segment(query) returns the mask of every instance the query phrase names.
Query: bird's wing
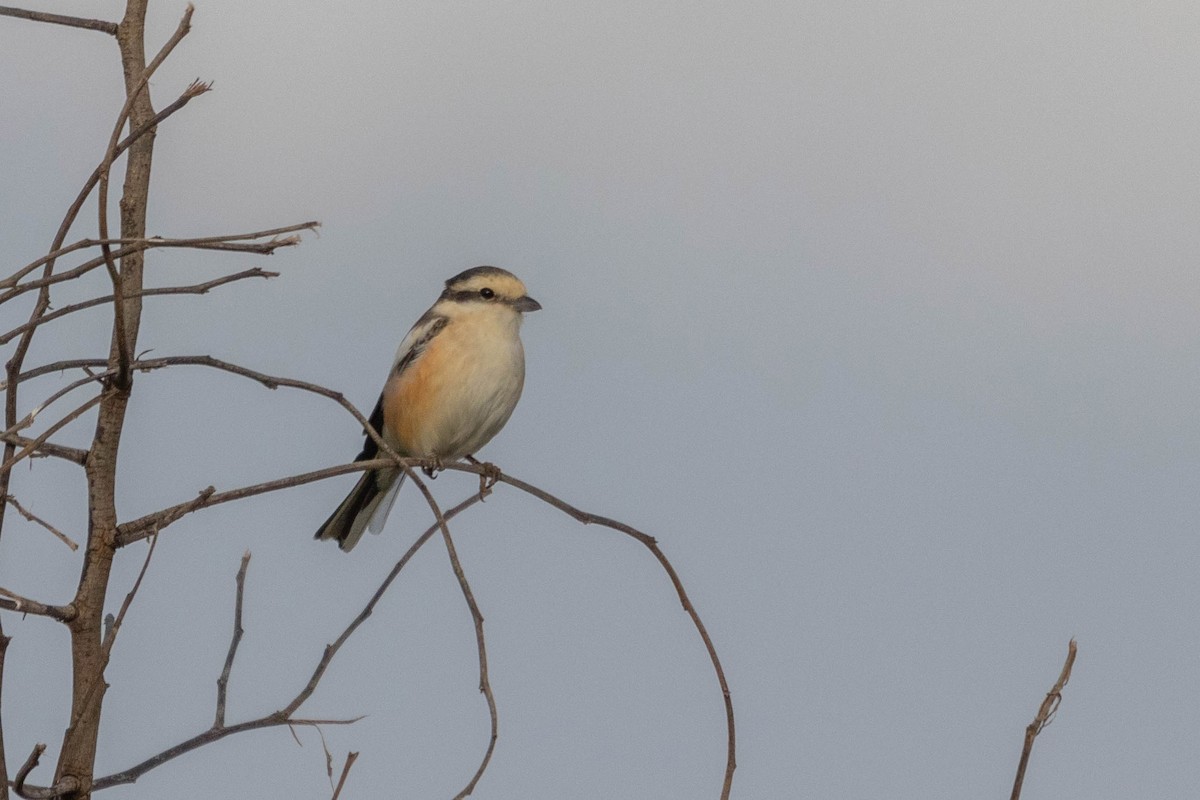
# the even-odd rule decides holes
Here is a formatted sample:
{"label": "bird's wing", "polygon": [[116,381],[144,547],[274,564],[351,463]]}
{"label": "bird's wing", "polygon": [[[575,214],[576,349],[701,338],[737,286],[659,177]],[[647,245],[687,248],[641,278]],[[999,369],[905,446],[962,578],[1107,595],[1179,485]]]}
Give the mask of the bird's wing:
{"label": "bird's wing", "polygon": [[[448,318],[437,313],[431,308],[413,326],[402,341],[398,349],[388,378],[401,374],[410,367],[427,347],[430,341],[442,331],[449,322]],[[369,424],[382,435],[384,420],[382,392],[369,419]],[[365,440],[363,448],[355,461],[372,460],[378,453],[378,447],[374,440],[364,431]]]}
{"label": "bird's wing", "polygon": [[389,377],[393,377],[405,371],[420,355],[432,340],[436,336],[445,328],[449,321],[448,317],[436,313],[432,307],[414,325],[402,341],[397,351]]}

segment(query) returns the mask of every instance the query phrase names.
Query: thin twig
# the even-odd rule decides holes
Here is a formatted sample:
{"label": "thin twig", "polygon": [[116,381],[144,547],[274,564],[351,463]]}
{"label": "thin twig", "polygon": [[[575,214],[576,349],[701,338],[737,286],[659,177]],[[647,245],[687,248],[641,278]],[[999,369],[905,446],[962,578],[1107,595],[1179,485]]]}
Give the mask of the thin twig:
{"label": "thin twig", "polygon": [[[340,648],[371,614],[392,583],[415,554],[439,529],[439,524],[434,523],[409,548],[384,579],[363,608],[333,643],[326,646],[307,683],[286,706],[271,714],[240,724],[211,728],[189,739],[163,751],[126,770],[99,778],[92,784],[95,790],[134,782],[147,772],[181,755],[231,735],[250,730],[283,725],[316,724],[348,724],[358,720],[296,720],[291,717],[313,693]],[[443,513],[443,518],[447,521],[480,500],[477,493]]]}
{"label": "thin twig", "polygon": [[108,628],[102,645],[103,663],[107,664],[114,644],[126,614],[139,590],[156,548],[158,537],[156,533],[151,538],[145,558],[133,585],[125,597],[112,625]]}
{"label": "thin twig", "polygon": [[4,6],[0,6],[0,15],[25,19],[32,21],[55,24],[98,31],[116,36],[118,28],[117,24],[105,20],[81,18],[70,16],[22,9]]}
{"label": "thin twig", "polygon": [[18,512],[29,521],[41,526],[55,536],[73,551],[78,550],[79,545],[68,536],[52,525],[34,514],[19,503],[16,497],[12,495],[8,495],[6,499]]}
{"label": "thin twig", "polygon": [[104,376],[96,376],[89,370],[102,368],[107,366],[107,359],[97,358],[88,358],[86,359],[66,359],[39,366],[18,374],[12,384],[7,380],[0,386],[7,388],[12,385],[49,374],[60,373],[75,369],[82,369],[88,372],[88,377],[81,380],[80,385]]}
{"label": "thin twig", "polygon": [[[187,294],[205,294],[212,289],[233,282],[249,278],[268,278],[278,277],[279,273],[264,270],[260,268],[254,268],[224,276],[200,283],[184,286],[175,286],[146,289],[128,294],[126,298]],[[116,298],[113,294],[68,305],[62,308],[44,315],[38,320],[28,322],[9,331],[0,336],[0,345],[3,345],[23,332],[72,313],[113,302]]]}
{"label": "thin twig", "polygon": [[247,571],[251,556],[251,552],[246,550],[241,560],[240,566],[235,578],[236,587],[233,632],[229,648],[223,669],[217,681],[217,695],[215,721],[213,727],[220,728],[225,725],[225,716],[228,684],[233,664],[237,650],[244,633],[242,623],[244,590]]}
{"label": "thin twig", "polygon": [[[18,393],[16,376],[20,374],[34,334],[32,329],[21,337],[11,357],[5,365],[6,378],[4,424],[9,428],[17,422]],[[194,84],[172,104],[139,126],[118,145],[117,153],[123,152],[153,130],[156,125],[179,110],[200,93]],[[61,247],[84,204],[99,180],[103,164],[94,170],[68,209],[56,233],[50,250],[54,251]],[[39,319],[50,307],[49,284],[40,287],[34,307],[29,316],[30,322]],[[0,472],[0,531],[4,521],[4,498],[7,494],[11,476],[11,471]],[[6,462],[12,458],[16,448],[12,442],[5,441],[2,459]],[[51,258],[43,267],[43,280],[49,280],[53,275],[55,263]],[[12,297],[12,291],[0,296],[0,305]]]}
{"label": "thin twig", "polygon": [[[184,249],[270,255],[280,248],[297,246],[302,240],[297,235],[279,237],[280,233],[313,230],[320,225],[314,221],[261,232],[250,236],[243,234],[226,237],[199,237],[184,239],[170,239],[158,237],[139,239],[111,239],[105,240],[89,239],[45,256],[23,268],[0,284],[0,288],[9,289],[0,298],[1,303],[27,292],[76,278],[106,264],[106,259],[102,256],[91,259],[69,270],[19,284],[15,279],[22,277],[38,265],[55,260],[64,252],[84,246],[98,246],[106,244],[121,244],[120,249],[111,252],[112,258],[121,258],[127,255],[153,249]],[[262,238],[266,236],[274,236],[265,242],[243,241],[250,238]]]}
{"label": "thin twig", "polygon": [[351,768],[359,756],[358,752],[350,751],[348,754],[339,780],[330,800],[338,800]]}
{"label": "thin twig", "polygon": [[346,725],[360,721],[362,717],[347,719],[292,719],[271,715],[217,729],[210,728],[191,738],[157,754],[126,770],[96,779],[91,785],[94,792],[120,785],[133,783],[147,772],[171,760],[192,751],[230,736],[249,731],[273,727],[293,726]]}
{"label": "thin twig", "polygon": [[[329,782],[331,791],[334,790],[333,771],[333,756],[329,749],[322,730],[319,726],[315,728],[318,735],[322,748],[326,766],[327,778]],[[298,746],[304,747],[300,740],[294,729],[289,729]]]}
{"label": "thin twig", "polygon": [[[294,713],[312,693],[334,657],[345,642],[370,615],[389,587],[403,568],[415,554],[440,528],[441,521],[428,528],[405,553],[381,583],[366,605],[335,641],[326,647],[322,657],[304,688],[280,713],[289,714]],[[443,513],[443,521],[447,521],[479,501],[478,495],[474,495]]]}
{"label": "thin twig", "polygon": [[86,463],[88,451],[49,442],[43,442],[35,445],[33,439],[15,434],[0,434],[0,441],[13,444],[17,447],[25,447],[33,444],[35,448],[33,457],[51,456],[65,460],[81,466]]}
{"label": "thin twig", "polygon": [[102,694],[101,687],[107,688],[104,682],[104,673],[109,663],[112,649],[127,612],[138,592],[156,548],[158,538],[156,534],[151,537],[146,556],[132,587],[125,597],[117,614],[109,625],[106,619],[106,630],[101,646],[100,661],[84,692],[84,699],[71,723],[72,728],[78,723],[80,715],[91,706],[92,702],[99,699],[98,694]]}
{"label": "thin twig", "polygon": [[[409,470],[410,475],[436,517],[438,527],[442,535],[454,574],[466,601],[473,620],[476,638],[479,667],[479,691],[484,694],[490,717],[490,738],[480,764],[467,785],[455,796],[455,800],[461,800],[471,794],[490,762],[498,737],[498,711],[489,680],[486,645],[483,626],[484,620],[461,564],[445,518],[427,486],[416,474]],[[482,501],[482,491],[478,496]]]}
{"label": "thin twig", "polygon": [[[0,288],[14,287],[19,279],[39,266],[46,265],[43,280],[47,282],[53,272],[54,263],[60,254],[84,247],[95,246],[100,243],[93,240],[83,240],[89,243],[63,248],[63,243],[84,204],[99,181],[101,165],[95,168],[80,190],[61,222],[48,254],[0,282]],[[132,132],[118,145],[117,154],[120,155],[161,123],[188,104],[193,99],[204,92],[193,83],[175,101],[162,109],[152,118]],[[0,294],[0,304],[10,299],[13,293]],[[46,283],[30,285],[29,289],[42,288]]]}
{"label": "thin twig", "polygon": [[21,420],[5,431],[4,435],[14,434],[32,425],[36,419],[46,408],[72,391],[96,381],[100,381],[114,373],[110,370],[100,374],[90,374],[63,387],[47,398],[34,408]]}
{"label": "thin twig", "polygon": [[1043,700],[1035,718],[1026,729],[1023,749],[1020,759],[1010,800],[1019,800],[1026,771],[1035,739],[1052,721],[1062,701],[1062,691],[1069,681],[1077,652],[1076,640],[1070,639],[1068,653],[1059,677],[1055,684]]}
{"label": "thin twig", "polygon": [[56,432],[88,411],[100,402],[105,394],[98,394],[49,427],[41,434],[20,450],[0,467],[0,475],[9,472],[14,465],[27,456],[38,450],[45,441]]}

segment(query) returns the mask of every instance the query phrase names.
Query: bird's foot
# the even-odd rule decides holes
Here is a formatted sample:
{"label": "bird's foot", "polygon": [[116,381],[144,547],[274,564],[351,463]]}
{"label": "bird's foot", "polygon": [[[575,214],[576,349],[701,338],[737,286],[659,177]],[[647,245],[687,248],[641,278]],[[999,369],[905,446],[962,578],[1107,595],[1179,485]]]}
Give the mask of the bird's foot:
{"label": "bird's foot", "polygon": [[440,458],[435,456],[425,459],[431,463],[429,465],[421,467],[421,469],[431,480],[437,478],[436,473],[444,469],[444,467]]}
{"label": "bird's foot", "polygon": [[494,464],[490,462],[481,462],[471,455],[468,455],[464,458],[471,464],[481,467],[483,471],[479,474],[480,484],[479,494],[481,502],[484,498],[490,494],[493,488],[500,478],[502,474],[500,469]]}

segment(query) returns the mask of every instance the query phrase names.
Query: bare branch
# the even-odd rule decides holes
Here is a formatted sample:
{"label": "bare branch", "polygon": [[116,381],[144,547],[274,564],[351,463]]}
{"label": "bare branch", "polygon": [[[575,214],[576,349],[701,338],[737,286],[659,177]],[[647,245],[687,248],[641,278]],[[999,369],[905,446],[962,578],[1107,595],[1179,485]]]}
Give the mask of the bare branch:
{"label": "bare branch", "polygon": [[48,617],[63,622],[68,622],[76,616],[75,608],[71,605],[63,606],[50,605],[21,596],[4,588],[0,588],[0,608],[23,614],[31,614]]}
{"label": "bare branch", "polygon": [[19,503],[16,497],[10,494],[6,499],[7,503],[12,505],[18,512],[29,521],[41,526],[47,530],[65,544],[73,551],[78,550],[79,545],[70,538],[55,527],[31,512]]}
{"label": "bare branch", "polygon": [[4,6],[0,6],[0,16],[6,16],[36,21],[98,31],[114,36],[117,34],[117,24],[105,20],[81,18],[76,17]]}
{"label": "bare branch", "polygon": [[[15,292],[10,292],[0,296],[0,304],[29,289],[41,288],[50,284],[55,261],[63,253],[98,244],[78,244],[63,248],[63,242],[87,198],[95,188],[100,178],[101,165],[96,167],[84,184],[60,224],[49,254],[19,270],[12,275],[0,282],[0,288],[8,288],[16,285],[19,279],[40,266],[46,265],[42,281]],[[208,90],[204,86],[193,83],[172,103],[161,110],[152,118],[132,132],[118,145],[117,156],[123,153],[159,124],[184,107],[192,99]],[[98,262],[88,269],[105,263],[102,258]],[[90,243],[96,240],[83,240]]]}
{"label": "bare branch", "polygon": [[[64,372],[68,370],[77,369],[89,370],[107,367],[107,360],[100,358],[88,358],[86,359],[76,359],[62,360],[37,367],[17,375],[13,381],[6,380],[1,386],[7,387],[44,375]],[[96,376],[89,373],[88,377],[80,381],[79,386],[103,376]]]}
{"label": "bare branch", "polygon": [[244,589],[247,571],[251,557],[251,553],[248,549],[242,557],[239,569],[235,578],[236,587],[233,634],[223,669],[217,681],[217,699],[215,719],[213,728],[222,728],[225,724],[225,716],[228,684],[233,664],[237,650],[244,633],[242,624]]}
{"label": "bare branch", "polygon": [[1076,640],[1070,639],[1068,653],[1059,677],[1055,684],[1043,700],[1034,720],[1026,729],[1024,744],[1010,800],[1019,800],[1026,771],[1035,739],[1052,721],[1061,703],[1062,691],[1069,681],[1077,652]]}
{"label": "bare branch", "polygon": [[[72,279],[106,263],[102,256],[88,261],[69,271],[23,284],[18,284],[19,279],[38,267],[76,250],[104,245],[121,245],[122,249],[112,252],[113,257],[120,257],[134,252],[162,248],[206,250],[271,255],[279,248],[295,246],[300,243],[300,237],[280,235],[314,230],[320,225],[316,221],[302,223],[256,232],[219,236],[176,238],[155,237],[136,239],[84,239],[54,251],[27,265],[0,283],[0,287],[11,290],[0,297],[0,303],[24,292]],[[247,241],[269,237],[273,237],[265,242]]]}
{"label": "bare branch", "polygon": [[[32,339],[33,330],[22,336],[12,356],[6,365],[5,425],[10,427],[17,422],[17,377],[20,373]],[[149,119],[142,120],[135,130],[120,143],[117,153],[123,152],[140,141],[142,137],[154,130],[156,125],[183,107],[194,97],[207,89],[194,83],[172,104]],[[103,164],[95,169],[68,209],[58,229],[50,249],[55,250],[61,247],[86,200],[98,183]],[[28,318],[33,321],[41,317],[50,306],[49,285],[40,287],[36,303]],[[4,498],[7,494],[11,472],[0,472],[0,531],[4,520],[3,510]],[[6,441],[3,451],[3,460],[7,462],[13,457],[15,446]],[[54,260],[46,262],[43,271],[43,279],[51,279],[54,268]],[[0,305],[12,296],[11,292],[0,296]]]}
{"label": "bare branch", "polygon": [[49,442],[43,442],[39,444],[34,444],[34,440],[20,435],[4,433],[0,435],[0,441],[19,447],[34,445],[33,457],[41,457],[46,456],[55,457],[66,460],[81,466],[85,464],[88,451]]}
{"label": "bare branch", "polygon": [[94,792],[120,785],[133,783],[147,772],[175,758],[232,735],[248,731],[272,727],[291,726],[348,725],[359,721],[362,717],[347,719],[289,719],[272,715],[217,729],[209,729],[154,756],[126,770],[96,779],[91,785]]}
{"label": "bare branch", "polygon": [[330,800],[338,800],[351,768],[360,754],[352,751],[348,753],[340,778]]}
{"label": "bare branch", "polygon": [[[185,286],[179,286],[145,289],[139,292],[131,293],[128,297],[141,297],[186,294],[205,294],[213,288],[248,278],[268,278],[278,277],[279,273],[264,270],[260,268],[253,268],[244,271],[224,276],[201,283]],[[40,319],[30,321],[7,332],[0,336],[0,345],[5,344],[12,339],[28,330],[72,313],[113,302],[116,298],[113,294],[72,304],[44,315]],[[255,245],[240,245],[240,247],[252,247]]]}

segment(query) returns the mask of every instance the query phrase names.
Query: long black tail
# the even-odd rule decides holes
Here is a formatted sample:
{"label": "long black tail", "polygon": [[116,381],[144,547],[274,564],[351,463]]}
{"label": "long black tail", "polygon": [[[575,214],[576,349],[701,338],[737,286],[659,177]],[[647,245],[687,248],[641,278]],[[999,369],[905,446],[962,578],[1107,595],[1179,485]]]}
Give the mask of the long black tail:
{"label": "long black tail", "polygon": [[363,473],[356,485],[352,490],[316,533],[314,538],[321,540],[335,539],[343,551],[350,551],[357,543],[362,536],[392,482],[379,480],[384,477],[377,471],[368,471]]}

